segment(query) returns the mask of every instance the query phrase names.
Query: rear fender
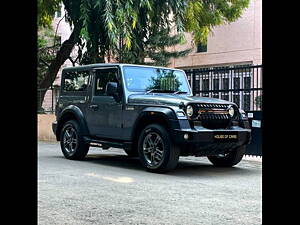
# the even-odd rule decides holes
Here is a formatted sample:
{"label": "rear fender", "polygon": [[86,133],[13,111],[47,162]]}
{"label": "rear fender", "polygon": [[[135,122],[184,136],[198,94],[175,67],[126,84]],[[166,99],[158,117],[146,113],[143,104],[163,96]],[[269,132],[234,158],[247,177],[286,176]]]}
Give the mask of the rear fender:
{"label": "rear fender", "polygon": [[69,120],[71,119],[75,119],[78,122],[81,129],[82,134],[85,136],[90,134],[89,131],[84,115],[80,108],[74,105],[70,105],[64,109],[60,114],[59,118],[57,118],[57,125],[56,134],[56,138],[59,142],[60,138],[60,133],[64,124]]}

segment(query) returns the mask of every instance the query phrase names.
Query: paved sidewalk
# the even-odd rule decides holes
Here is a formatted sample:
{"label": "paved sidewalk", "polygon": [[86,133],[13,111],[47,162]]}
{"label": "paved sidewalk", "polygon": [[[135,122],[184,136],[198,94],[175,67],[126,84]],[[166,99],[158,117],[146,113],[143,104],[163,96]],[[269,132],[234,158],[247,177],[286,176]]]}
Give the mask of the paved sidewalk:
{"label": "paved sidewalk", "polygon": [[252,161],[262,162],[262,157],[259,157],[246,155],[243,157],[243,160],[247,160]]}

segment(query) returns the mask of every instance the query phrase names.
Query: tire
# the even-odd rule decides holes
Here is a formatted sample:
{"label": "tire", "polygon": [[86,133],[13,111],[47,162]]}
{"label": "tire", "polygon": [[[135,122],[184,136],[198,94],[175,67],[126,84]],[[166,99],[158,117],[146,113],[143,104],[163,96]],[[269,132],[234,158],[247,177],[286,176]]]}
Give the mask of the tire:
{"label": "tire", "polygon": [[152,172],[163,173],[175,169],[178,163],[180,152],[180,148],[174,144],[169,134],[166,129],[162,126],[157,124],[151,124],[144,128],[140,135],[138,143],[138,152],[140,160],[142,164],[148,171]]}
{"label": "tire", "polygon": [[89,150],[89,144],[86,144],[83,138],[83,136],[79,125],[77,121],[73,120],[69,120],[63,126],[60,138],[60,143],[62,152],[65,157],[65,158],[73,160],[80,160],[84,159],[87,154]]}
{"label": "tire", "polygon": [[223,156],[208,156],[209,161],[214,165],[216,166],[223,167],[231,167],[239,163],[242,159],[244,155],[246,150],[246,146],[244,145],[245,146],[241,146],[229,152],[227,155]]}

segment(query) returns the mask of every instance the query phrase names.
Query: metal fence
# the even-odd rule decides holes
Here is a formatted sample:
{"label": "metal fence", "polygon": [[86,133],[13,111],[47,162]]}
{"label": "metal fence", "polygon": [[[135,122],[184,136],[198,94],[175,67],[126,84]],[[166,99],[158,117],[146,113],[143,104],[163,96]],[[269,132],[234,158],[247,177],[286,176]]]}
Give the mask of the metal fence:
{"label": "metal fence", "polygon": [[205,68],[185,70],[194,95],[199,96],[217,98],[234,102],[247,113],[252,133],[251,132],[252,140],[246,149],[246,155],[257,156],[262,157],[262,107],[263,85],[262,81],[263,71],[262,65],[244,65],[242,66],[233,66],[209,68]]}
{"label": "metal fence", "polygon": [[227,100],[235,103],[242,109],[246,111],[262,111],[262,65],[246,65],[244,66],[233,66],[195,69],[185,70],[194,95],[197,96],[217,98]]}

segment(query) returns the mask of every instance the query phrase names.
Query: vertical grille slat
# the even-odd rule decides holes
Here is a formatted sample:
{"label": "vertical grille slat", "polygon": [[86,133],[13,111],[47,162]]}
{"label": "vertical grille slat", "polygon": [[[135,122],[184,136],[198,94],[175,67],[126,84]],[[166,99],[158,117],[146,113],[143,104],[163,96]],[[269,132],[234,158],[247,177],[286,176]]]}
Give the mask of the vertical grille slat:
{"label": "vertical grille slat", "polygon": [[[224,104],[206,103],[195,104],[196,108],[197,106],[197,111],[201,110],[205,110],[197,117],[196,121],[201,121],[202,126],[209,129],[218,129],[227,128],[229,124],[230,120],[230,117],[227,110],[228,106],[228,104]],[[217,111],[219,112],[214,113],[213,111]],[[220,111],[224,111],[224,113],[220,112]]]}

